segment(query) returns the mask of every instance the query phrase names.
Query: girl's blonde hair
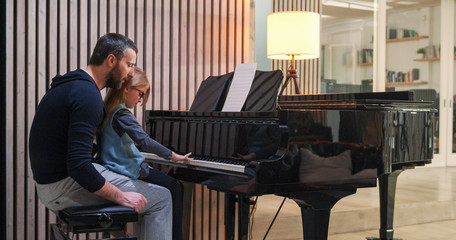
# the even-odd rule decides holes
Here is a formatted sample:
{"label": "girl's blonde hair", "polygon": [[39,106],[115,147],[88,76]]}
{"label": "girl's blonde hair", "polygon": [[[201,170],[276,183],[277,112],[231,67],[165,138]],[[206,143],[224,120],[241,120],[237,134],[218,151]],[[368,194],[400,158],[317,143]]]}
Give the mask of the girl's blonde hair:
{"label": "girl's blonde hair", "polygon": [[114,89],[112,88],[108,89],[107,94],[104,100],[106,106],[107,112],[105,118],[101,127],[103,129],[109,118],[112,112],[116,106],[125,102],[126,98],[124,92],[127,87],[132,86],[139,88],[145,88],[147,89],[144,93],[142,104],[143,107],[147,103],[150,93],[150,85],[146,75],[139,67],[134,67],[134,77],[129,79],[122,84],[120,89]]}

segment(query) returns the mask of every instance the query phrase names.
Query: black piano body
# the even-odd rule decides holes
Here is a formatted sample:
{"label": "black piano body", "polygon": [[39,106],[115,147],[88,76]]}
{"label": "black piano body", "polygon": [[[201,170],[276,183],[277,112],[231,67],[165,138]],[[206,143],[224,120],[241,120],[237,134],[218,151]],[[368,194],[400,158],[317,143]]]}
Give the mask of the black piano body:
{"label": "black piano body", "polygon": [[[239,239],[245,239],[248,231],[249,197],[267,194],[275,194],[293,199],[301,208],[304,239],[327,239],[330,210],[339,199],[355,193],[357,188],[376,187],[378,181],[380,192],[381,214],[380,239],[393,239],[393,220],[395,188],[397,177],[403,170],[430,163],[433,157],[433,136],[434,110],[429,107],[432,103],[413,100],[413,92],[295,95],[278,97],[278,105],[260,103],[257,99],[277,99],[277,92],[256,99],[251,108],[262,106],[261,111],[220,112],[220,96],[213,101],[199,102],[215,108],[208,111],[148,111],[146,127],[152,138],[181,154],[192,152],[197,164],[190,166],[170,162],[150,154],[144,154],[150,162],[179,167],[175,177],[181,180],[205,185],[210,189],[226,192],[227,199],[226,237],[231,240],[234,236],[233,201],[239,202]],[[243,110],[252,98],[250,94],[255,88],[255,81]],[[227,79],[225,75],[214,81],[219,84]]]}

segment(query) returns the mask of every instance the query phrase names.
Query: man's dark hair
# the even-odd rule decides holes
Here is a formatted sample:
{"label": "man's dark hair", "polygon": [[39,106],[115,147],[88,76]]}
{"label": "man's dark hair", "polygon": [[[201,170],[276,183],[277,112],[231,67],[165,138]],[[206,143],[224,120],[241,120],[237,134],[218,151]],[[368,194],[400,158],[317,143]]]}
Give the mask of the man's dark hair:
{"label": "man's dark hair", "polygon": [[108,33],[103,36],[99,38],[94,49],[91,57],[88,64],[97,66],[101,65],[108,55],[113,54],[118,60],[122,59],[125,55],[125,51],[129,48],[133,49],[137,53],[138,51],[135,43],[127,37],[123,35],[115,33]]}

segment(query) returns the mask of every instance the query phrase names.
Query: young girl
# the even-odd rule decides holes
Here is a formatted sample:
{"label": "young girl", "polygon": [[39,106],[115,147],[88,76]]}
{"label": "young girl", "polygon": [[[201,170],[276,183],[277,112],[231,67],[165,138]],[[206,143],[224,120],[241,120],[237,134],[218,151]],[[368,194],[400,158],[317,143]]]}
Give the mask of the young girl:
{"label": "young girl", "polygon": [[134,179],[140,179],[144,181],[165,187],[171,192],[173,203],[173,239],[182,239],[182,187],[179,181],[157,170],[150,168],[147,163],[144,163],[144,158],[138,149],[135,145],[136,144],[144,151],[156,154],[166,159],[170,159],[175,162],[180,161],[187,163],[193,159],[189,157],[190,153],[183,155],[175,153],[149,137],[138,123],[135,117],[127,108],[132,108],[141,102],[144,104],[147,102],[150,91],[149,83],[145,74],[141,69],[135,67],[134,77],[123,83],[121,89],[110,89],[105,98],[105,102],[107,109],[106,117],[101,128],[100,161],[107,168],[111,170],[130,177]]}

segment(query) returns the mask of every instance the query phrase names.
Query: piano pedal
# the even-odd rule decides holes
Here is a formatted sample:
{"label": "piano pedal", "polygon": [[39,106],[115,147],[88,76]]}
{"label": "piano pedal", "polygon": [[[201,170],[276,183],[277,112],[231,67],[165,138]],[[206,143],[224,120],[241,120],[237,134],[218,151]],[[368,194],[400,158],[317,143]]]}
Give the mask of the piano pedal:
{"label": "piano pedal", "polygon": [[[245,207],[248,207],[250,213],[253,213],[256,207],[258,196],[253,196],[249,197],[245,197],[245,200],[242,201]],[[240,202],[239,199],[241,196],[237,196],[235,199],[235,202],[239,203]]]}
{"label": "piano pedal", "polygon": [[[255,205],[257,201],[258,197],[256,196],[253,196],[249,197],[245,197],[248,198],[248,203],[251,207],[251,205]],[[239,196],[235,198],[235,202],[238,202],[239,204]]]}
{"label": "piano pedal", "polygon": [[255,205],[256,205],[257,201],[257,198],[259,197],[253,197],[253,196],[249,198],[249,204],[251,207]]}

